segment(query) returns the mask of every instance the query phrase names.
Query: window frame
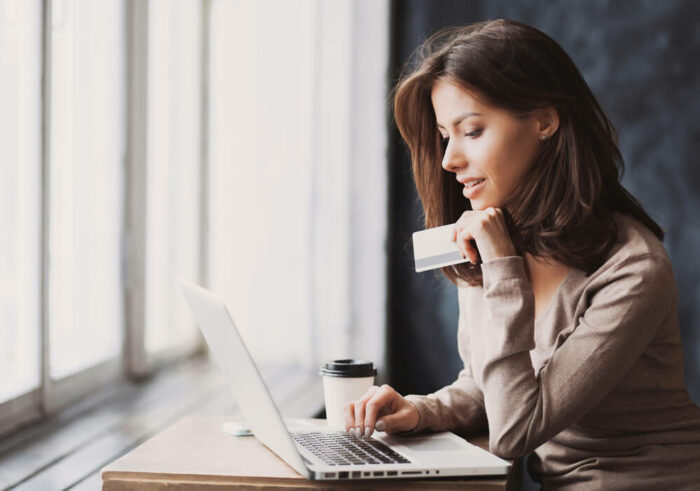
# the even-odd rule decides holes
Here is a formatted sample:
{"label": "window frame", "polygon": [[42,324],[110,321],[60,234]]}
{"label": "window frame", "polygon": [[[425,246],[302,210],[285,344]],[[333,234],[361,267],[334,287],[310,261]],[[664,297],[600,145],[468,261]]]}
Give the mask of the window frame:
{"label": "window frame", "polygon": [[48,96],[47,89],[47,70],[50,54],[50,36],[46,36],[51,27],[51,0],[42,0],[40,10],[41,51],[39,55],[41,68],[41,90],[42,96],[40,130],[41,147],[40,178],[41,186],[40,193],[41,208],[39,247],[40,254],[39,261],[39,304],[41,312],[39,316],[40,362],[39,386],[24,393],[0,403],[0,437],[10,433],[22,426],[41,419],[44,413],[42,405],[45,393],[45,379],[48,368],[46,357],[48,350],[48,333],[46,329],[47,287],[45,280],[47,273],[47,258],[46,235],[48,228],[48,223],[46,219],[46,172],[49,147],[47,142],[48,106],[46,102]]}
{"label": "window frame", "polygon": [[[193,343],[176,345],[149,354],[146,344],[146,255],[148,148],[148,68],[150,2],[141,0],[126,0],[126,85],[127,125],[124,240],[123,281],[126,319],[124,347],[126,375],[133,379],[141,379],[172,361],[206,351],[204,339],[199,332]],[[206,173],[205,132],[201,130],[199,145],[200,153],[199,219],[201,234],[199,238],[199,277],[193,279],[205,284],[202,266],[206,263],[204,245],[207,238],[205,225],[207,209],[202,205],[206,200]],[[208,43],[208,0],[198,0],[202,11],[202,35],[199,48],[203,71],[200,89],[200,113],[204,110],[206,86],[206,66]]]}
{"label": "window frame", "polygon": [[[52,59],[52,45],[53,11],[54,3],[61,0],[43,0],[44,12],[42,26],[43,40],[42,44],[44,52],[42,67],[42,159],[41,178],[42,184],[41,197],[42,221],[41,244],[42,255],[41,278],[41,350],[40,411],[43,418],[48,417],[69,406],[103,385],[120,379],[124,369],[125,359],[124,342],[117,356],[98,362],[57,380],[52,377],[50,371],[50,331],[51,327],[49,301],[49,272],[50,254],[49,249],[51,213],[50,208],[51,127]],[[121,285],[123,290],[126,259],[124,253],[124,227],[121,223],[120,237],[121,261]],[[124,63],[128,66],[129,62],[126,50],[128,29],[124,39]],[[126,153],[129,141],[125,138],[123,142],[122,155]],[[126,210],[125,191],[123,191],[121,204],[122,210]],[[129,24],[122,4],[124,28]],[[126,185],[126,177],[122,168],[122,179]],[[123,322],[121,335],[123,341],[125,325]],[[124,117],[124,124],[128,124],[128,118]],[[124,299],[122,293],[122,313]],[[125,91],[127,86],[122,85]]]}

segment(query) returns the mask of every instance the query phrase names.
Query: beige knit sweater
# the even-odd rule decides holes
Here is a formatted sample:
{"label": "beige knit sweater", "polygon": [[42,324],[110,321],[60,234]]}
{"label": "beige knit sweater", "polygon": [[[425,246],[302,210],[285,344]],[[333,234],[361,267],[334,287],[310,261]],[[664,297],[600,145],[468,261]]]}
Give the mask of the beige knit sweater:
{"label": "beige knit sweater", "polygon": [[671,263],[662,243],[643,225],[629,216],[616,214],[620,238],[604,264],[590,276],[574,268],[560,285],[546,312],[534,320],[534,297],[520,256],[499,258],[482,264],[484,286],[458,288],[459,310],[458,348],[465,365],[455,382],[428,396],[410,395],[406,398],[417,407],[421,418],[414,432],[451,430],[464,435],[489,429],[491,452],[505,458],[517,458],[534,451],[528,462],[528,471],[546,489],[631,489],[700,489],[700,408],[691,401],[684,384],[682,351],[677,315],[677,292]]}

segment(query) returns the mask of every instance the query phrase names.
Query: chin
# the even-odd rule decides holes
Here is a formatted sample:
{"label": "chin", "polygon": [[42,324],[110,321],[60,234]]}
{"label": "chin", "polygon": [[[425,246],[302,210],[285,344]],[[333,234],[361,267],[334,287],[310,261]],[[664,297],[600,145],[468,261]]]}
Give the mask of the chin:
{"label": "chin", "polygon": [[485,210],[490,207],[497,208],[502,208],[502,204],[490,202],[477,198],[470,201],[471,207],[473,211],[480,211]]}
{"label": "chin", "polygon": [[471,207],[473,211],[479,211],[484,210],[489,207],[488,206],[484,206],[478,201],[480,200],[474,200],[476,201],[471,201]]}

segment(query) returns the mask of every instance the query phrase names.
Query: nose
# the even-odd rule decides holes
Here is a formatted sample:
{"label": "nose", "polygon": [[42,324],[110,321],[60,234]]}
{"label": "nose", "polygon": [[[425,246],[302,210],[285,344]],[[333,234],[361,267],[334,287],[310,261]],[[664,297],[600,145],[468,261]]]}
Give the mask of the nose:
{"label": "nose", "polygon": [[464,154],[454,145],[452,145],[452,141],[450,140],[447,145],[442,161],[442,167],[447,171],[456,173],[459,168],[463,167],[466,163]]}

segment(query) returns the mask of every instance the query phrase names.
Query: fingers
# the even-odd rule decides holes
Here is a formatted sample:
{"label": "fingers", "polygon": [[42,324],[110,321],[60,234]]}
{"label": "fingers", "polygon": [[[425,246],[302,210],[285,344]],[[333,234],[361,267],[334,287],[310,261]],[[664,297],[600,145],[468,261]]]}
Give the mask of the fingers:
{"label": "fingers", "polygon": [[350,430],[352,427],[354,432],[355,421],[354,419],[355,415],[355,411],[354,407],[357,402],[358,401],[354,401],[344,406],[345,426],[346,432],[351,434]]}
{"label": "fingers", "polygon": [[[453,242],[457,242],[458,248],[464,258],[477,265],[479,257],[479,251],[477,248],[477,234],[482,238],[478,240],[487,241],[486,247],[490,245],[489,241],[500,240],[501,243],[505,241],[499,239],[499,235],[508,235],[502,208],[490,207],[482,211],[466,210],[455,224],[453,232]],[[510,236],[507,238],[510,243]]]}
{"label": "fingers", "polygon": [[365,418],[365,411],[366,399],[362,398],[359,403],[354,405],[355,412],[354,425],[354,434],[355,438],[359,438],[363,436],[365,431],[363,422]]}
{"label": "fingers", "polygon": [[377,386],[372,386],[360,399],[351,402],[344,407],[345,425],[346,432],[350,435],[358,438],[364,435],[365,431],[364,425],[365,413],[365,406],[368,400],[370,400],[379,389]]}
{"label": "fingers", "polygon": [[400,424],[400,420],[403,418],[403,414],[400,411],[393,414],[389,414],[381,418],[377,421],[376,426],[377,430],[386,432],[387,433],[391,433],[401,431],[396,429]]}
{"label": "fingers", "polygon": [[[397,397],[401,397],[394,389],[387,385],[383,385],[366,404],[366,410],[364,422],[365,430],[365,436],[368,437],[372,435],[375,429],[377,419],[392,411]],[[383,431],[380,427],[378,431]]]}
{"label": "fingers", "polygon": [[477,261],[477,250],[475,246],[475,239],[469,230],[462,229],[457,236],[458,238],[457,242],[459,249],[462,254],[463,258],[468,258],[475,265]]}
{"label": "fingers", "polygon": [[385,384],[380,387],[373,386],[361,399],[352,402],[345,406],[345,412],[346,430],[350,436],[358,438],[369,438],[375,430],[396,433],[412,429],[418,424],[419,415],[415,406],[405,399],[391,387]]}
{"label": "fingers", "polygon": [[[471,244],[475,244],[475,242],[470,242],[475,239],[468,229],[468,214],[465,218],[464,214],[455,224],[454,228],[452,241],[457,243],[458,248],[463,258],[468,259],[475,265],[477,261],[476,256],[477,256],[475,247]],[[466,214],[471,212],[465,212]]]}

